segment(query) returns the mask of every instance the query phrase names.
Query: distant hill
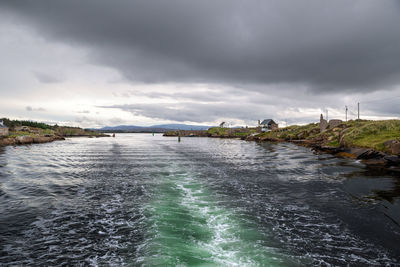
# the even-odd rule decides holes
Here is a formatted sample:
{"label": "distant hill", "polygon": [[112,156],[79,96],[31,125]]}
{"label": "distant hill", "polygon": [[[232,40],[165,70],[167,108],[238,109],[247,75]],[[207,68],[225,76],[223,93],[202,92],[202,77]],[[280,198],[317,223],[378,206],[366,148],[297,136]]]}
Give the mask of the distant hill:
{"label": "distant hill", "polygon": [[195,125],[177,124],[162,124],[160,125],[154,125],[150,127],[156,128],[160,128],[178,130],[206,130],[212,126],[203,126]]}
{"label": "distant hill", "polygon": [[144,126],[126,125],[112,126],[108,126],[98,129],[93,129],[93,130],[105,132],[144,132],[142,133],[150,132],[154,132],[163,133],[170,130],[206,130],[211,127],[207,126],[190,125],[182,124],[161,124],[163,125]]}

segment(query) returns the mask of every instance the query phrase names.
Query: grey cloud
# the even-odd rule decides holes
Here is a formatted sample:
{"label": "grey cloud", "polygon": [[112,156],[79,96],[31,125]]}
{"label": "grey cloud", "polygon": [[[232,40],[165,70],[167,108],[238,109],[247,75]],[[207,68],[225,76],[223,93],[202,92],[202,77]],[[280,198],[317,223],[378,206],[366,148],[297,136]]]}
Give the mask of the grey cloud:
{"label": "grey cloud", "polygon": [[288,90],[296,92],[296,85],[304,86],[313,92],[352,91],[362,92],[394,87],[400,80],[400,7],[398,1],[350,0],[326,1],[315,0],[299,1],[220,0],[186,1],[182,0],[160,1],[110,1],[106,0],[32,1],[15,0],[0,2],[1,7],[37,29],[48,39],[67,42],[88,48],[90,61],[118,69],[127,79],[137,82],[202,82],[234,85],[287,83],[292,85]]}
{"label": "grey cloud", "polygon": [[240,119],[246,121],[255,121],[260,118],[267,117],[274,117],[273,113],[268,111],[268,106],[248,106],[238,103],[206,104],[202,104],[190,102],[182,102],[175,104],[168,103],[146,104],[131,104],[123,105],[99,106],[102,108],[108,108],[119,109],[130,112],[135,115],[137,115],[164,120],[169,120],[183,122],[187,121],[199,123],[214,121],[222,117],[236,119]]}
{"label": "grey cloud", "polygon": [[91,112],[87,110],[81,110],[83,111],[78,111],[75,113],[88,114]]}
{"label": "grey cloud", "polygon": [[63,81],[64,81],[64,79],[58,75],[57,75],[46,73],[35,71],[33,73],[35,77],[36,77],[39,82],[44,83],[59,83]]}
{"label": "grey cloud", "polygon": [[[360,103],[361,107],[361,112],[362,116],[365,112],[367,115],[376,116],[399,116],[400,112],[400,104],[399,106],[400,99],[400,95],[394,97],[374,100],[362,102]],[[356,107],[354,107],[354,111],[356,111]]]}
{"label": "grey cloud", "polygon": [[120,118],[116,117],[112,118],[108,120],[109,125],[120,125],[124,123],[126,123],[126,121]]}
{"label": "grey cloud", "polygon": [[[183,89],[179,92],[170,92],[166,91],[160,92],[161,91],[133,90],[125,92],[119,94],[113,92],[114,96],[120,96],[128,98],[140,96],[145,97],[152,99],[171,99],[183,101],[209,102],[218,102],[225,101],[233,96],[237,96],[239,90],[225,88],[218,90],[219,89],[211,90],[194,90],[196,89],[189,90]],[[244,91],[240,89],[240,94],[244,94]]]}
{"label": "grey cloud", "polygon": [[104,125],[104,121],[100,120],[101,119],[92,118],[85,116],[80,116],[75,118],[75,122],[80,124],[84,127],[87,127],[100,126]]}
{"label": "grey cloud", "polygon": [[45,111],[47,110],[41,107],[35,108],[30,106],[26,106],[25,109],[28,111],[33,111],[31,112],[40,111]]}
{"label": "grey cloud", "polygon": [[372,102],[366,101],[373,96],[362,97],[358,94],[348,95],[338,94],[315,94],[308,92],[306,88],[300,88],[294,93],[285,86],[280,85],[267,88],[262,92],[257,88],[253,88],[251,92],[246,92],[247,88],[225,88],[208,95],[209,91],[186,91],[179,93],[137,91],[130,91],[129,96],[146,96],[156,94],[162,95],[157,97],[158,101],[164,99],[169,101],[176,100],[171,103],[161,103],[145,104],[141,103],[133,104],[102,106],[101,108],[114,108],[129,112],[136,115],[164,120],[197,122],[198,123],[209,122],[224,118],[240,119],[250,124],[260,118],[272,118],[290,123],[307,123],[319,120],[319,114],[327,109],[331,110],[330,114],[333,118],[344,119],[345,105],[349,108],[349,118],[355,118],[357,110],[357,102],[361,102],[362,115],[375,116],[398,116],[400,112],[398,105],[398,98],[389,95],[400,95],[400,88],[390,92],[386,91],[386,96],[379,93],[374,93]]}

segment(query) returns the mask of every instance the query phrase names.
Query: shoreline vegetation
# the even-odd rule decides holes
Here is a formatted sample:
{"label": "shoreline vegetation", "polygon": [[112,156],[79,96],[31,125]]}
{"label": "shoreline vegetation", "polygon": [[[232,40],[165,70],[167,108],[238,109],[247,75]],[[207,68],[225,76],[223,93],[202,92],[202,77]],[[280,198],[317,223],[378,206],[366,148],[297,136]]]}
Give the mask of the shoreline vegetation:
{"label": "shoreline vegetation", "polygon": [[[325,152],[332,154],[339,157],[345,157],[362,160],[367,164],[371,165],[382,166],[393,168],[400,170],[400,120],[381,120],[377,121],[363,120],[352,120],[338,124],[333,127],[321,131],[320,123],[312,123],[300,126],[294,125],[265,132],[258,127],[227,128],[221,127],[212,127],[207,130],[173,130],[164,132],[164,136],[231,138],[260,142],[289,142],[309,147],[316,151]],[[66,137],[109,137],[109,135],[92,130],[75,127],[61,126],[29,121],[11,120],[4,118],[2,120],[5,126],[8,127],[8,134],[4,136],[0,136],[0,146],[53,142],[59,140],[65,140]]]}
{"label": "shoreline vegetation", "polygon": [[65,140],[66,137],[87,137],[91,138],[96,137],[110,137],[108,135],[90,130],[84,129],[77,127],[73,127],[53,125],[48,125],[48,124],[30,121],[15,120],[11,120],[4,118],[0,120],[2,120],[4,125],[8,128],[8,134],[6,135],[0,136],[0,146],[15,145],[21,145],[39,143],[46,143],[55,141],[60,140]]}
{"label": "shoreline vegetation", "polygon": [[204,131],[170,131],[165,133],[164,136],[177,136],[188,137],[193,136],[223,138],[239,138],[243,140],[262,142],[268,141],[273,142],[290,142],[305,146],[310,147],[316,151],[327,152],[339,157],[346,157],[360,160],[369,165],[383,166],[398,169],[400,170],[400,120],[381,120],[377,121],[365,120],[351,120],[346,122],[342,122],[334,127],[321,131],[319,122],[300,126],[295,125],[266,132],[261,132],[261,128],[226,128],[214,127]]}

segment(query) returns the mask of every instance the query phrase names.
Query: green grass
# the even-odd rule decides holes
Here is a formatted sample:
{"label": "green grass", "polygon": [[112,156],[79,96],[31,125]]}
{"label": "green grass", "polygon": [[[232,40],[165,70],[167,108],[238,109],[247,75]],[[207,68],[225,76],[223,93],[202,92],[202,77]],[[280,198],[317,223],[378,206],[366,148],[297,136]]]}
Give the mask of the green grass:
{"label": "green grass", "polygon": [[20,136],[32,136],[30,137],[49,135],[72,136],[97,136],[102,134],[100,133],[88,130],[84,130],[80,128],[74,127],[59,127],[55,130],[30,127],[31,132],[27,131],[10,131],[8,136],[6,137],[13,138]]}
{"label": "green grass", "polygon": [[207,129],[207,133],[213,135],[228,135],[228,128],[214,127]]}
{"label": "green grass", "polygon": [[379,121],[357,120],[354,120],[345,122],[333,129],[328,129],[320,134],[318,122],[301,126],[291,126],[274,131],[267,132],[259,134],[258,137],[273,138],[287,140],[298,140],[302,139],[328,146],[336,147],[340,146],[339,134],[345,129],[343,140],[346,147],[356,147],[371,148],[380,151],[389,152],[383,143],[389,140],[400,140],[400,120],[383,120]]}
{"label": "green grass", "polygon": [[281,128],[278,130],[271,131],[262,133],[258,136],[262,137],[273,138],[288,140],[292,140],[305,139],[318,133],[319,133],[319,124],[315,123],[311,123],[311,124],[299,126],[298,125],[294,125],[283,128]]}
{"label": "green grass", "polygon": [[[55,134],[63,136],[101,136],[101,134],[90,130],[85,130],[81,128],[77,127],[73,127],[53,125],[49,125],[45,123],[31,121],[23,120],[11,120],[7,118],[2,118],[3,123],[8,127],[12,128],[20,126],[29,126],[32,130],[36,130],[40,135],[53,135]],[[11,132],[9,137],[26,136],[34,136],[37,134],[33,133],[18,131],[20,132]]]}
{"label": "green grass", "polygon": [[345,136],[345,141],[348,146],[353,146],[371,148],[378,150],[385,150],[383,143],[389,140],[400,140],[400,120],[386,120],[384,121],[364,121],[359,124],[359,126],[355,126],[348,130]]}
{"label": "green grass", "polygon": [[236,136],[241,137],[246,136],[250,134],[249,132],[238,132],[233,134]]}
{"label": "green grass", "polygon": [[212,127],[207,130],[207,134],[215,136],[215,135],[220,136],[242,137],[256,132],[256,129],[254,128],[226,128],[216,127]]}
{"label": "green grass", "polygon": [[46,135],[54,135],[54,130],[48,129],[43,129],[45,130],[41,130],[41,134]]}
{"label": "green grass", "polygon": [[327,146],[334,147],[339,147],[340,145],[339,141],[338,140],[334,140],[332,141],[327,143]]}
{"label": "green grass", "polygon": [[14,132],[10,132],[10,134],[6,137],[13,138],[20,136],[30,136],[32,137],[36,135],[34,134],[29,132],[23,131],[12,131]]}

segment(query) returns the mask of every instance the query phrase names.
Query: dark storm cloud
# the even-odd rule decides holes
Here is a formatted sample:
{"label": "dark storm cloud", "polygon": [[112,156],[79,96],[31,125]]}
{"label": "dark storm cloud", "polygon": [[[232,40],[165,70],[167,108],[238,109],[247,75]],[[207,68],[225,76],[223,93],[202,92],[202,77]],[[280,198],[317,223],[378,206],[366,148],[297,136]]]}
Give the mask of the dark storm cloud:
{"label": "dark storm cloud", "polygon": [[195,100],[198,102],[217,102],[226,101],[236,96],[242,96],[245,92],[241,90],[229,88],[218,89],[198,90],[192,88],[192,90],[188,90],[188,89],[184,87],[182,88],[178,88],[179,92],[168,92],[166,89],[164,92],[147,90],[131,90],[124,92],[120,93],[114,92],[114,96],[118,96],[128,98],[139,97],[137,96],[153,99],[172,99],[182,101],[188,101]]}
{"label": "dark storm cloud", "polygon": [[164,120],[169,120],[181,122],[189,121],[199,123],[209,121],[214,121],[224,117],[240,119],[241,120],[247,121],[251,118],[257,118],[260,116],[272,117],[272,113],[262,111],[268,107],[264,106],[247,106],[240,103],[219,103],[205,104],[189,102],[181,102],[179,103],[167,103],[145,104],[131,104],[123,105],[101,106],[99,108],[105,108],[118,109],[130,112],[134,115],[142,116]]}
{"label": "dark storm cloud", "polygon": [[90,61],[116,68],[130,81],[151,82],[201,82],[227,84],[269,84],[284,83],[291,84],[294,91],[297,84],[306,86],[315,92],[348,91],[370,91],[392,87],[400,82],[400,6],[397,1],[353,0],[322,1],[318,0],[296,1],[275,0],[265,1],[213,0],[191,1],[181,0],[159,1],[86,0],[50,1],[40,0],[32,1],[0,1],[0,8],[35,28],[49,39],[87,47]]}

